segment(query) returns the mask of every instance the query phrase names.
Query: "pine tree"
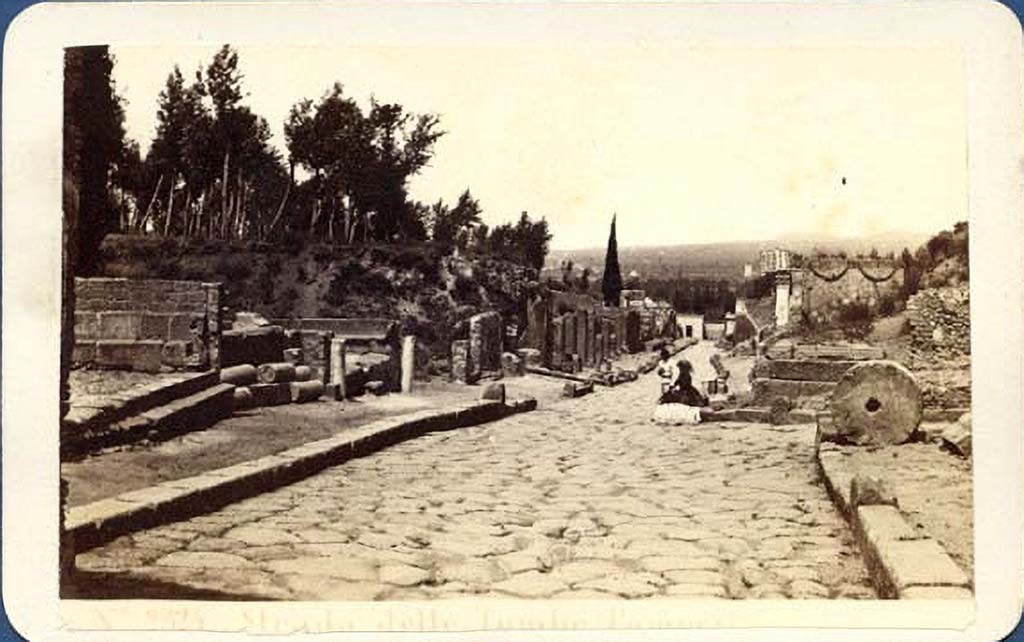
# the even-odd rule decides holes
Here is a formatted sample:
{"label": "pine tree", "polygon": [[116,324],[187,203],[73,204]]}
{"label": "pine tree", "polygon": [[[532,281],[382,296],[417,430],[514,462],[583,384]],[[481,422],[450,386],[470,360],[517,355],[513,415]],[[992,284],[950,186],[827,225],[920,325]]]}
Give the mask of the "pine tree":
{"label": "pine tree", "polygon": [[605,261],[605,265],[602,283],[602,290],[606,306],[619,307],[622,280],[617,251],[616,228],[616,218],[613,214]]}

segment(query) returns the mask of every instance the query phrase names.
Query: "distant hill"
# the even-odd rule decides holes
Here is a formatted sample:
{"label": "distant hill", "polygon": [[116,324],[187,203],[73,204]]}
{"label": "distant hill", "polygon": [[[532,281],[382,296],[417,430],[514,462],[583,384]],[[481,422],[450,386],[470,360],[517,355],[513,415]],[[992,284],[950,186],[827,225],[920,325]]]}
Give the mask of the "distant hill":
{"label": "distant hill", "polygon": [[[643,279],[685,277],[689,278],[742,279],[744,264],[752,264],[756,271],[760,250],[782,247],[801,254],[809,255],[817,251],[833,254],[841,251],[851,255],[866,254],[875,248],[882,256],[891,252],[898,256],[905,246],[913,251],[928,239],[928,235],[898,232],[857,239],[818,238],[792,236],[775,241],[739,241],[723,243],[662,246],[619,247],[620,265],[624,276],[635,269]],[[596,277],[603,272],[605,247],[569,250],[552,249],[547,256],[544,274],[554,276],[559,274],[559,267],[564,260],[572,260],[577,270],[588,266]]]}

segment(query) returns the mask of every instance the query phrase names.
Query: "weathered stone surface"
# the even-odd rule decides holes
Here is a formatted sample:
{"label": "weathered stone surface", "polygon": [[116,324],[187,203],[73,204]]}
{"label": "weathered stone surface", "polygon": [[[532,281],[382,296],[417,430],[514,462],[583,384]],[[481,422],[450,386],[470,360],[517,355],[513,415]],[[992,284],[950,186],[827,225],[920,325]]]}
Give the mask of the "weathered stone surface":
{"label": "weathered stone surface", "polygon": [[222,552],[176,551],[156,560],[155,565],[162,566],[184,567],[196,569],[207,568],[215,569],[246,568],[254,567],[253,563],[240,556]]}
{"label": "weathered stone surface", "polygon": [[868,361],[850,368],[836,386],[830,402],[830,409],[837,432],[845,439],[857,444],[896,444],[905,442],[916,429],[921,420],[922,413],[921,392],[911,373],[899,363],[884,361]]}
{"label": "weathered stone surface", "polygon": [[162,361],[163,342],[146,340],[101,340],[96,342],[94,358],[96,364],[105,367],[148,372],[159,372]]}
{"label": "weathered stone surface", "polygon": [[502,340],[502,321],[500,315],[495,312],[488,312],[472,316],[469,321],[469,338],[470,368],[478,372],[495,371],[501,369]]}
{"label": "weathered stone surface", "polygon": [[860,362],[854,361],[815,359],[762,359],[756,361],[753,370],[752,377],[756,378],[824,382],[838,382],[849,368]]}
{"label": "weathered stone surface", "polygon": [[430,572],[416,567],[402,564],[386,564],[380,568],[379,575],[380,581],[388,584],[392,584],[400,586],[413,586],[425,583],[429,581],[431,577]]}
{"label": "weathered stone surface", "polygon": [[504,384],[500,383],[488,383],[483,388],[479,397],[483,400],[495,400],[505,404],[506,396],[506,389]]}
{"label": "weathered stone surface", "polygon": [[954,452],[962,457],[970,457],[972,453],[972,434],[971,417],[970,413],[964,413],[957,422],[946,426],[942,431],[941,438],[944,444]]}
{"label": "weathered stone surface", "polygon": [[898,505],[896,498],[882,479],[864,474],[855,474],[850,484],[850,500],[851,508],[855,509],[861,506],[888,505],[894,507]]}
{"label": "weathered stone surface", "polygon": [[920,537],[903,518],[898,509],[890,505],[861,505],[857,510],[857,518],[868,540],[874,542],[878,542],[890,540],[906,540],[919,539]]}
{"label": "weathered stone surface", "polygon": [[493,584],[493,589],[519,597],[537,598],[546,597],[568,588],[567,584],[560,581],[550,574],[539,573],[538,571],[527,571],[517,574],[506,580]]}
{"label": "weathered stone surface", "polygon": [[246,386],[257,382],[257,368],[249,363],[241,365],[224,368],[220,370],[219,376],[221,383],[227,383],[239,386]]}
{"label": "weathered stone surface", "polygon": [[288,384],[290,392],[290,399],[292,403],[304,403],[317,400],[324,394],[324,384],[320,381],[294,381]]}
{"label": "weathered stone surface", "polygon": [[878,555],[896,589],[899,593],[912,586],[940,586],[969,587],[969,579],[937,542],[929,538],[909,541],[885,541],[878,548]]}
{"label": "weathered stone surface", "polygon": [[278,383],[274,384],[256,384],[249,386],[256,406],[270,406],[291,403],[291,393],[290,384],[286,383]]}
{"label": "weathered stone surface", "polygon": [[286,383],[295,381],[295,366],[287,362],[279,362],[275,363],[265,363],[258,366],[257,371],[257,377],[260,383],[266,384],[279,383]]}
{"label": "weathered stone surface", "polygon": [[470,350],[470,344],[468,340],[457,340],[452,342],[451,347],[451,370],[452,380],[468,384],[475,383],[479,378],[479,369],[474,367]]}

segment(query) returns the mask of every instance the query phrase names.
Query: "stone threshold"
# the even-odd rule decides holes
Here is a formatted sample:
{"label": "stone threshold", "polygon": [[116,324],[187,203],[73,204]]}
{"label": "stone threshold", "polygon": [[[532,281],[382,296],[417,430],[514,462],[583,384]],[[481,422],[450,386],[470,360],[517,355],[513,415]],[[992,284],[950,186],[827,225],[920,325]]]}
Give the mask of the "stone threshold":
{"label": "stone threshold", "polygon": [[837,450],[821,449],[820,428],[814,457],[830,498],[850,526],[865,561],[869,575],[880,597],[887,599],[942,599],[973,600],[974,596],[969,578],[936,540],[919,533],[908,524],[896,506],[888,504],[853,504],[852,497],[853,474],[841,465],[843,455]]}
{"label": "stone threshold", "polygon": [[65,521],[65,540],[61,543],[77,553],[99,546],[128,533],[213,512],[227,505],[295,482],[353,458],[366,456],[387,447],[429,432],[451,430],[494,421],[513,414],[536,410],[536,399],[525,398],[504,403],[486,400],[463,403],[445,411],[427,410],[374,422],[332,437],[312,442],[255,460],[218,469],[191,477],[171,481],[68,509]]}

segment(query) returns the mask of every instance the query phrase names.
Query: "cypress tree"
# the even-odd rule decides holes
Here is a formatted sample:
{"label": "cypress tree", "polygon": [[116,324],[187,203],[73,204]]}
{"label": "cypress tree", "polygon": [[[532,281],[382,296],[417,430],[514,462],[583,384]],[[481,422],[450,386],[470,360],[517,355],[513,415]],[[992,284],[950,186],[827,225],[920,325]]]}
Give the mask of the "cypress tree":
{"label": "cypress tree", "polygon": [[617,251],[616,226],[616,217],[613,215],[605,260],[605,264],[602,283],[602,290],[606,306],[618,307],[620,303],[620,295],[622,288],[622,280]]}

